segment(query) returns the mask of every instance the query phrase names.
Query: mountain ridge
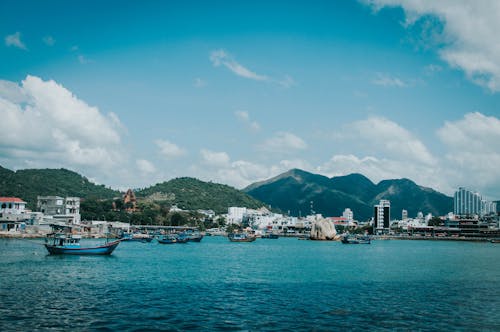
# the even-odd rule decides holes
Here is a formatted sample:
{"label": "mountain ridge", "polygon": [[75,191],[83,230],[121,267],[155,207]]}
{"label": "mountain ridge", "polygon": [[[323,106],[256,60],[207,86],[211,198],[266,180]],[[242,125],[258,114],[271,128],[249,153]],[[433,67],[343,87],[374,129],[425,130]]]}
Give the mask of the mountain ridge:
{"label": "mountain ridge", "polygon": [[356,220],[365,220],[373,216],[373,207],[381,199],[389,199],[391,203],[392,215],[400,213],[405,208],[410,216],[414,216],[420,211],[437,215],[443,215],[453,210],[453,199],[433,189],[417,185],[414,181],[406,178],[383,180],[376,184],[362,174],[356,173],[331,178],[297,169],[292,169],[268,180],[258,182],[250,185],[243,190],[250,195],[283,211],[289,211],[293,215],[304,215],[314,211],[329,216],[340,216],[345,208],[350,208],[354,211]]}

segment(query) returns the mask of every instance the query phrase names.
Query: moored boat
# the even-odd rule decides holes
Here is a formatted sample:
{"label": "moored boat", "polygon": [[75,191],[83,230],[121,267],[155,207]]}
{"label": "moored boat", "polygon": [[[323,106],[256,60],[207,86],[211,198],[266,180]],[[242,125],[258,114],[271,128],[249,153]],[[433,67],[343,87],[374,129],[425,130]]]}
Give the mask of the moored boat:
{"label": "moored boat", "polygon": [[126,241],[145,242],[151,242],[153,238],[153,237],[148,234],[138,233],[124,233],[121,238],[122,241]]}
{"label": "moored boat", "polygon": [[341,242],[344,244],[370,244],[371,242],[370,238],[366,236],[362,237],[353,237],[347,235],[342,237]]}
{"label": "moored boat", "polygon": [[177,243],[177,236],[173,235],[174,234],[169,234],[157,239],[160,244],[172,244]]}
{"label": "moored boat", "polygon": [[112,242],[106,242],[105,244],[91,247],[81,247],[80,241],[81,237],[80,235],[67,234],[59,233],[52,233],[47,236],[45,245],[50,255],[63,255],[61,254],[70,255],[110,255],[116,248],[119,244],[121,240],[116,240]]}
{"label": "moored boat", "polygon": [[256,237],[247,233],[231,233],[228,235],[228,239],[232,242],[252,242],[256,240]]}
{"label": "moored boat", "polygon": [[267,233],[269,234],[265,234],[260,238],[267,239],[278,239],[279,237],[279,235],[274,233]]}
{"label": "moored boat", "polygon": [[189,242],[199,242],[203,239],[203,235],[201,233],[197,232],[184,232],[179,234],[179,238],[188,240],[186,241]]}

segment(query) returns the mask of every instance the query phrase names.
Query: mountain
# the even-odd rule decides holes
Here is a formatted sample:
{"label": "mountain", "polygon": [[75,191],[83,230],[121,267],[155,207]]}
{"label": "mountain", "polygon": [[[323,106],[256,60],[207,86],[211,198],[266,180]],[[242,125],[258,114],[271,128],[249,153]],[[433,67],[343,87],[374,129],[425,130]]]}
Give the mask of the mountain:
{"label": "mountain", "polygon": [[136,191],[136,196],[155,199],[154,197],[160,197],[160,199],[169,200],[172,204],[176,204],[179,208],[188,210],[207,209],[211,209],[217,213],[227,213],[228,207],[235,206],[243,206],[249,208],[259,208],[266,205],[241,191],[226,185],[209,182],[205,182],[192,178],[184,177],[157,184],[148,188]]}
{"label": "mountain", "polygon": [[442,215],[453,210],[453,199],[432,189],[419,186],[412,181],[407,179],[385,180],[375,184],[361,174],[353,174],[330,178],[297,169],[293,169],[271,179],[252,184],[243,190],[251,196],[284,211],[288,211],[293,215],[303,215],[308,214],[312,211],[328,216],[340,216],[345,208],[349,208],[354,211],[356,220],[368,220],[373,214],[373,207],[381,199],[389,199],[391,203],[392,218],[399,218],[402,209],[408,210],[409,216],[414,216],[420,211],[437,215]]}
{"label": "mountain", "polygon": [[9,170],[0,166],[0,196],[13,196],[18,197],[24,200],[28,203],[28,208],[35,209],[37,201],[37,196],[55,195],[60,196],[75,196],[83,198],[111,198],[122,195],[117,191],[113,190],[102,185],[98,185],[91,182],[86,178],[75,172],[65,169],[28,169],[15,171]]}

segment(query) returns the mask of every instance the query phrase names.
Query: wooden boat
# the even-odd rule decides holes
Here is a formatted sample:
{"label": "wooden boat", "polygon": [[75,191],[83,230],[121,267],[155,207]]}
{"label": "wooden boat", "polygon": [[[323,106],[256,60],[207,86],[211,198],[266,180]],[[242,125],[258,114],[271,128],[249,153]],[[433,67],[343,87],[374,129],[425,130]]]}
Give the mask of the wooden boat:
{"label": "wooden boat", "polygon": [[274,233],[271,233],[267,234],[262,235],[262,237],[260,238],[267,239],[278,239],[279,237],[279,235]]}
{"label": "wooden boat", "polygon": [[147,242],[151,242],[153,238],[149,234],[137,233],[124,233],[122,236],[121,240],[124,241],[128,241],[143,242],[143,243]]}
{"label": "wooden boat", "polygon": [[185,239],[183,238],[187,239],[187,242],[199,242],[203,239],[203,235],[201,233],[197,232],[184,232],[179,234],[179,237]]}
{"label": "wooden boat", "polygon": [[170,234],[157,239],[160,244],[173,244],[177,243],[177,236]]}
{"label": "wooden boat", "polygon": [[342,236],[341,242],[344,244],[370,244],[371,242],[370,238],[368,237],[351,237],[347,235],[343,237]]}
{"label": "wooden boat", "polygon": [[45,245],[50,255],[110,255],[120,243],[120,239],[112,242],[107,242],[103,245],[92,247],[81,247],[80,242],[81,236],[79,235],[56,233],[54,233],[47,236]]}
{"label": "wooden boat", "polygon": [[247,233],[230,233],[228,236],[229,241],[234,242],[252,242],[256,240],[256,237]]}

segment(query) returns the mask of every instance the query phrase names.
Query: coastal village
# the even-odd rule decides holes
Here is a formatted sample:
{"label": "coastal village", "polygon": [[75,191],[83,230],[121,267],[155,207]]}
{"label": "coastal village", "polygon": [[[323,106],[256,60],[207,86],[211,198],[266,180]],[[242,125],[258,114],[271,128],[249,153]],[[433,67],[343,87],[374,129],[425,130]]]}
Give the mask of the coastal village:
{"label": "coastal village", "polygon": [[[153,235],[161,231],[188,228],[194,228],[208,235],[227,235],[228,229],[243,228],[259,237],[271,234],[282,236],[309,238],[324,240],[339,239],[340,234],[355,233],[385,238],[480,240],[498,240],[500,236],[500,221],[496,203],[483,199],[480,194],[460,187],[454,195],[454,211],[444,216],[434,216],[430,213],[418,212],[416,216],[409,216],[407,210],[391,211],[391,201],[383,200],[373,207],[373,217],[368,221],[356,221],[354,211],[346,207],[341,216],[324,216],[314,212],[314,202],[311,202],[311,213],[303,217],[295,217],[273,212],[266,208],[252,209],[245,207],[229,207],[226,214],[217,214],[211,210],[197,210],[199,226],[191,227],[187,225],[136,225],[119,221],[93,220],[81,220],[81,201],[80,197],[38,196],[36,210],[32,211],[26,208],[27,202],[18,197],[0,197],[0,237],[44,237],[51,232],[54,227],[67,227],[73,233],[89,238],[116,237],[133,233]],[[121,199],[123,208],[128,213],[138,212],[137,199],[133,191],[129,189]],[[315,227],[322,224],[333,230],[333,234],[316,234]],[[168,211],[172,213],[187,213],[193,211],[186,211],[173,204]],[[203,222],[208,220],[219,227],[206,228]],[[113,203],[113,210],[118,208]]]}

